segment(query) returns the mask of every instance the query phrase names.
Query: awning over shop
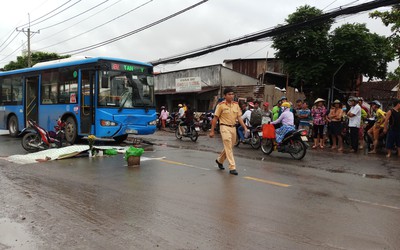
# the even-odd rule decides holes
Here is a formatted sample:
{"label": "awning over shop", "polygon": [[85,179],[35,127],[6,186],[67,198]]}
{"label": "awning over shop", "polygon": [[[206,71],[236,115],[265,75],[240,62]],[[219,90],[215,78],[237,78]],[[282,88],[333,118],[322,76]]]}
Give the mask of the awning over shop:
{"label": "awning over shop", "polygon": [[207,92],[214,91],[219,89],[219,87],[215,87],[211,88],[203,88],[203,89],[199,91],[187,92],[176,92],[176,90],[167,90],[157,91],[156,90],[155,95],[168,95],[185,94],[201,94]]}

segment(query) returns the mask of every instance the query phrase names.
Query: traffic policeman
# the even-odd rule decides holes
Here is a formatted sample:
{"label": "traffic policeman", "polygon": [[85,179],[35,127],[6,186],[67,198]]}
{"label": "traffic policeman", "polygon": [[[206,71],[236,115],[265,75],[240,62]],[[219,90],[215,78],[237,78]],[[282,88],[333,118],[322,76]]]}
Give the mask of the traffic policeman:
{"label": "traffic policeman", "polygon": [[242,113],[240,108],[237,102],[233,101],[234,97],[234,93],[233,89],[228,87],[229,88],[225,88],[223,92],[225,100],[221,102],[217,105],[212,123],[211,131],[209,135],[211,138],[214,137],[214,132],[218,118],[219,120],[221,137],[223,142],[224,148],[217,159],[216,159],[219,169],[224,170],[223,164],[226,158],[229,163],[229,173],[233,175],[238,175],[235,162],[233,155],[233,147],[237,137],[236,128],[236,122],[239,121],[240,125],[243,127],[245,132],[248,130],[241,117]]}

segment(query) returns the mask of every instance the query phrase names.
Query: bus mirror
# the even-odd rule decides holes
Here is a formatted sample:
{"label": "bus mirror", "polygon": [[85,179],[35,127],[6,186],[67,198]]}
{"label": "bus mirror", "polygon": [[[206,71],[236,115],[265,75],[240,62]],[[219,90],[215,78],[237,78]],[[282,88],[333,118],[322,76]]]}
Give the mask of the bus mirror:
{"label": "bus mirror", "polygon": [[147,82],[149,86],[154,86],[154,77],[147,77]]}

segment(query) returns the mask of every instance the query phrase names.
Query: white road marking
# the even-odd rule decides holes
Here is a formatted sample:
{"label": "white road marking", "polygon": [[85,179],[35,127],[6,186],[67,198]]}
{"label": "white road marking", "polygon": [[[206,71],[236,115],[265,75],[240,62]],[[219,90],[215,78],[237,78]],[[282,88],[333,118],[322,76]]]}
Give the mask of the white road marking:
{"label": "white road marking", "polygon": [[366,204],[370,205],[383,207],[397,210],[400,210],[400,207],[393,206],[382,204],[366,201],[356,199],[348,198],[346,198],[350,201]]}

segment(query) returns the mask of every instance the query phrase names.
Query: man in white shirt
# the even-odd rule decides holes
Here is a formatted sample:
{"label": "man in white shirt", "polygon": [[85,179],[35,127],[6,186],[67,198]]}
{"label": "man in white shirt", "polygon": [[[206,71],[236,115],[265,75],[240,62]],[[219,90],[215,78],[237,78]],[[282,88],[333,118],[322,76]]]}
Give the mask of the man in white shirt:
{"label": "man in white shirt", "polygon": [[[249,107],[247,111],[241,117],[245,124],[247,128],[249,128],[251,127],[250,123],[251,113],[254,107],[254,103],[253,102],[249,102],[248,105]],[[244,129],[241,127],[238,128],[238,133],[241,141],[243,142],[245,139],[244,133]]]}
{"label": "man in white shirt", "polygon": [[178,107],[179,107],[178,114],[179,116],[177,117],[181,119],[184,115],[185,111],[182,104],[179,104]]}
{"label": "man in white shirt", "polygon": [[352,149],[349,151],[356,153],[358,150],[359,143],[358,138],[359,129],[361,124],[361,108],[359,104],[358,103],[358,98],[354,97],[350,97],[352,98],[349,98],[348,103],[351,107],[347,115],[349,118],[349,127],[350,131],[351,145]]}
{"label": "man in white shirt", "polygon": [[179,103],[178,108],[179,106],[178,117],[180,120],[178,127],[179,133],[181,136],[183,133],[183,129],[181,125],[183,121],[185,112],[184,108],[182,104],[180,104]]}

